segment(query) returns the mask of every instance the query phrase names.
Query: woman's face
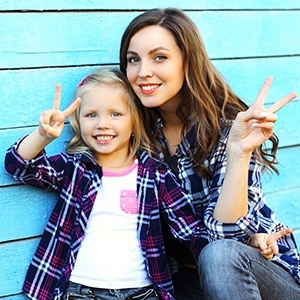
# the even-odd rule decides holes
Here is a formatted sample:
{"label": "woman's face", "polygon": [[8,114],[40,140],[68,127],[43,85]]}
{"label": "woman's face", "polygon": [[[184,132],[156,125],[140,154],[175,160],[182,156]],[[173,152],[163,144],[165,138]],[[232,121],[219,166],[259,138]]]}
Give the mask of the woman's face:
{"label": "woman's face", "polygon": [[140,30],[131,38],[127,52],[127,76],[131,84],[134,91],[145,107],[157,107],[166,110],[175,112],[181,100],[179,93],[181,89],[184,81],[184,65],[182,52],[177,45],[173,36],[168,30],[159,26],[150,26]]}

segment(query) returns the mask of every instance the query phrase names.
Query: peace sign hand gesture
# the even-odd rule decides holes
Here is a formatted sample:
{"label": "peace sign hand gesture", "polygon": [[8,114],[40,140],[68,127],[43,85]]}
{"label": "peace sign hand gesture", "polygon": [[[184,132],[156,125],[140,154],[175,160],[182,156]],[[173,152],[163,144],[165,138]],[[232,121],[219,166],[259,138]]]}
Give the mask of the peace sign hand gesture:
{"label": "peace sign hand gesture", "polygon": [[280,238],[288,234],[292,233],[292,229],[288,228],[285,228],[273,234],[259,233],[255,234],[251,239],[249,243],[250,246],[257,248],[260,250],[262,255],[267,259],[269,259],[273,257],[273,255],[277,255],[279,252],[279,248],[277,242]]}
{"label": "peace sign hand gesture", "polygon": [[60,110],[61,92],[61,86],[57,83],[55,90],[55,94],[53,104],[53,109],[43,111],[40,116],[39,121],[39,131],[40,135],[53,139],[59,137],[62,132],[65,120],[76,110],[82,100],[78,97],[70,106],[63,111]]}
{"label": "peace sign hand gesture", "polygon": [[229,136],[228,147],[237,151],[242,154],[248,154],[258,147],[264,142],[271,137],[277,117],[275,113],[297,96],[297,93],[290,93],[275,103],[267,109],[263,106],[273,79],[272,77],[268,77],[261,89],[256,100],[250,108],[246,111],[238,114],[233,125]]}

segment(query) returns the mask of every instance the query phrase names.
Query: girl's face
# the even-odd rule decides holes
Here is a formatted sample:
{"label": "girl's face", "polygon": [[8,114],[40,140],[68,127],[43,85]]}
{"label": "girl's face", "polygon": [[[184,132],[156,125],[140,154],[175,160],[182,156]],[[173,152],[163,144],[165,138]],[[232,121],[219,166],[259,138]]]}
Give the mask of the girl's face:
{"label": "girl's face", "polygon": [[184,80],[184,73],[183,56],[181,50],[177,45],[173,36],[168,30],[158,26],[150,26],[140,30],[131,38],[127,52],[127,76],[131,84],[134,91],[145,107],[158,107],[163,110],[174,111],[176,110],[181,100],[179,93],[182,87]]}
{"label": "girl's face", "polygon": [[104,84],[100,84],[85,94],[82,99],[79,118],[82,138],[94,153],[96,159],[100,165],[106,165],[108,161],[112,164],[115,162],[121,165],[128,157],[129,145],[130,139],[133,129],[132,116],[125,100],[126,95],[123,90],[119,87]]}

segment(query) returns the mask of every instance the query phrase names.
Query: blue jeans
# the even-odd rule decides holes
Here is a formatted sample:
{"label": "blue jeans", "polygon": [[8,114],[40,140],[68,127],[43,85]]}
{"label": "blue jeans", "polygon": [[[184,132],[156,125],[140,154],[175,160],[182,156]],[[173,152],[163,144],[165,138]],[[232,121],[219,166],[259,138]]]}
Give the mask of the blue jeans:
{"label": "blue jeans", "polygon": [[71,282],[69,282],[63,296],[63,300],[80,300],[84,299],[107,300],[145,300],[143,299],[152,300],[158,300],[159,296],[158,295],[152,286],[143,288],[116,289],[102,289],[89,287]]}
{"label": "blue jeans", "polygon": [[218,300],[242,300],[240,299],[255,300],[263,299],[266,300],[300,300],[300,284],[297,283],[290,273],[281,267],[264,258],[259,251],[251,247],[232,240],[220,240],[208,244],[202,251],[199,257],[199,272],[200,284],[204,292],[205,299]]}
{"label": "blue jeans", "polygon": [[198,270],[196,269],[191,269],[183,267],[179,267],[178,271],[172,275],[172,279],[175,293],[175,296],[176,300],[203,300],[204,298],[202,292],[200,288],[199,281]]}

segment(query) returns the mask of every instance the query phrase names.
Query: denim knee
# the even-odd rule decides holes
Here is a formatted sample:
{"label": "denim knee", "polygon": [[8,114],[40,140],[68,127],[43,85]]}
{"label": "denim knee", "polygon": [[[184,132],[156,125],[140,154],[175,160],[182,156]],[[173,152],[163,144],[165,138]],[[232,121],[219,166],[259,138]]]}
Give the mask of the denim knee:
{"label": "denim knee", "polygon": [[202,250],[198,260],[198,264],[200,275],[202,269],[210,269],[211,272],[215,272],[219,273],[221,267],[223,269],[225,268],[229,270],[232,267],[237,264],[246,265],[249,261],[247,254],[247,246],[237,241],[233,240],[224,239],[222,240],[218,240],[210,243]]}

